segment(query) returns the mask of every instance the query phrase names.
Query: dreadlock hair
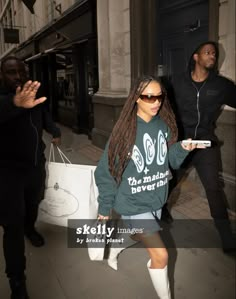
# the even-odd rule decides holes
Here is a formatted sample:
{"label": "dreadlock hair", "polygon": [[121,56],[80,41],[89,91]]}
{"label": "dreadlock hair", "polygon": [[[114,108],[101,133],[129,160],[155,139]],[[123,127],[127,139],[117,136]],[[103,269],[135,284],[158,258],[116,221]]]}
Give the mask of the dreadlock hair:
{"label": "dreadlock hair", "polygon": [[118,120],[115,125],[113,129],[111,134],[110,141],[108,149],[108,160],[109,170],[111,174],[114,178],[118,185],[121,181],[121,177],[132,155],[132,152],[136,137],[137,121],[137,103],[136,103],[143,91],[148,85],[151,81],[155,81],[160,84],[162,92],[165,96],[159,111],[159,114],[161,118],[169,127],[171,131],[171,138],[167,145],[170,145],[177,141],[178,133],[175,117],[168,99],[166,93],[165,89],[161,82],[159,78],[151,77],[142,77],[137,79],[132,88],[124,105]]}
{"label": "dreadlock hair", "polygon": [[[219,48],[217,43],[213,41],[207,41],[205,42],[204,42],[199,45],[198,46],[193,52],[190,58],[188,66],[189,71],[193,71],[195,67],[195,63],[196,63],[193,57],[195,53],[196,54],[199,54],[202,48],[206,45],[211,45],[215,48],[216,56],[216,62],[218,61],[219,53]],[[216,68],[216,63],[215,66]]]}

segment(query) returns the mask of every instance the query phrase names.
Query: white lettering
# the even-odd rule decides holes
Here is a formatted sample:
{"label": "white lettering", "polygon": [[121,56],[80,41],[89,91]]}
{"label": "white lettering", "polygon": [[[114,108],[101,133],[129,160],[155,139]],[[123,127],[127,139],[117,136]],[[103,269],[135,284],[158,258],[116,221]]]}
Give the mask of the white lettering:
{"label": "white lettering", "polygon": [[143,137],[143,144],[146,156],[146,163],[147,165],[151,165],[154,159],[155,155],[155,140],[153,143],[153,141],[149,134],[145,133]]}
{"label": "white lettering", "polygon": [[158,132],[157,147],[157,160],[156,160],[158,165],[163,165],[165,162],[166,157],[167,153],[167,147],[165,138],[162,131],[160,131]]}
{"label": "white lettering", "polygon": [[152,181],[151,176],[145,176],[147,177],[143,177],[143,183],[147,183]]}
{"label": "white lettering", "polygon": [[87,235],[91,234],[94,235],[106,235],[106,237],[110,238],[115,228],[113,227],[106,227],[106,224],[100,224],[95,227],[90,227],[90,226],[86,224],[82,226],[84,227],[78,227],[76,230],[76,234],[80,234]]}
{"label": "white lettering", "polygon": [[77,238],[76,241],[76,243],[82,244],[84,240],[84,239]]}
{"label": "white lettering", "polygon": [[133,160],[136,167],[138,173],[141,173],[143,171],[144,167],[144,159],[139,149],[136,145],[134,145],[132,155],[132,160]]}

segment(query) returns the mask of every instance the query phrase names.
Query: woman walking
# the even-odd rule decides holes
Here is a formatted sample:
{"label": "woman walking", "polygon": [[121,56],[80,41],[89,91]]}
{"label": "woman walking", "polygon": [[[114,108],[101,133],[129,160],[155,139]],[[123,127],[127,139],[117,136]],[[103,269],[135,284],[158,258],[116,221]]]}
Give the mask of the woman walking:
{"label": "woman walking", "polygon": [[[169,165],[174,169],[178,168],[190,151],[197,146],[192,144],[187,145],[177,142],[177,129],[174,115],[171,108],[164,88],[158,78],[150,77],[145,77],[137,80],[132,89],[126,101],[101,159],[95,172],[95,177],[99,192],[99,219],[108,219],[112,208],[132,227],[137,230],[137,224],[141,219],[142,225],[146,223],[144,230],[134,237],[142,242],[150,257],[147,265],[153,285],[160,299],[171,298],[167,271],[168,253],[162,241],[159,233],[160,227],[156,219],[160,219],[161,209],[167,198],[170,174]],[[111,248],[107,264],[117,271],[117,256],[125,247],[120,248]]]}

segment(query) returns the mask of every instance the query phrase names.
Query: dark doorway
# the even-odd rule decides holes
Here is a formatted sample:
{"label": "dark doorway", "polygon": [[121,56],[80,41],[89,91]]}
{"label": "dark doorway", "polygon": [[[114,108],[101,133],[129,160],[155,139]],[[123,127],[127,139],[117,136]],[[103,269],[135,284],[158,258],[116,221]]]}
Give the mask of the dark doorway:
{"label": "dark doorway", "polygon": [[159,0],[157,9],[158,13],[158,19],[157,56],[158,54],[157,63],[157,75],[169,78],[173,75],[177,75],[185,71],[190,57],[197,45],[207,40],[208,40],[209,25],[209,0]]}
{"label": "dark doorway", "polygon": [[94,120],[92,98],[93,94],[97,92],[98,88],[98,82],[97,43],[96,39],[92,39],[76,45],[75,45],[73,49],[72,59],[74,74],[74,81],[75,85],[74,94],[76,117],[75,124],[73,128],[75,132],[87,134],[90,139],[91,137],[91,132],[94,125]]}

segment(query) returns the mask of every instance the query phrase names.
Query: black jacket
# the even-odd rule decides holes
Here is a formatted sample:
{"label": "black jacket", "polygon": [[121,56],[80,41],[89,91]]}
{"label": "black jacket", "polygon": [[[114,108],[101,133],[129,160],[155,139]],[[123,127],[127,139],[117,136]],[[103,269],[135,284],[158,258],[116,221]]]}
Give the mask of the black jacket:
{"label": "black jacket", "polygon": [[43,128],[54,137],[60,137],[61,135],[60,129],[55,126],[48,111],[46,109],[42,103],[31,109],[27,109],[16,107],[13,102],[14,95],[5,89],[0,89],[0,137],[1,141],[0,152],[0,168],[27,168],[37,166],[44,154],[45,145],[42,140]]}
{"label": "black jacket", "polygon": [[177,117],[180,127],[180,138],[207,139],[216,140],[216,137],[214,133],[215,123],[221,111],[222,105],[226,104],[232,107],[236,108],[236,87],[234,83],[226,78],[216,74],[215,72],[210,72],[208,78],[203,82],[201,86],[192,81],[189,71],[175,79],[173,79],[173,85]]}

